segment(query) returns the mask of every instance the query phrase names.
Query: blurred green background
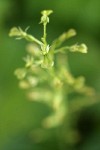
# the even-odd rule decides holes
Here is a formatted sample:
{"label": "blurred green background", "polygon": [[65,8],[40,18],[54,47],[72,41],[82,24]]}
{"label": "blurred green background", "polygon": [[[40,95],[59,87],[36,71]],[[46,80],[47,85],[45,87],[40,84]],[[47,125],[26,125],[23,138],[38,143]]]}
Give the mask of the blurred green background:
{"label": "blurred green background", "polygon": [[[31,133],[34,128],[40,127],[40,123],[43,117],[49,114],[51,110],[47,106],[43,104],[34,103],[27,100],[23,91],[18,88],[18,83],[16,78],[13,73],[16,68],[23,66],[22,57],[26,55],[25,49],[27,42],[23,40],[21,41],[17,41],[7,36],[11,27],[16,26],[21,26],[23,30],[28,26],[30,26],[29,32],[33,34],[39,39],[42,35],[42,26],[38,24],[40,20],[40,14],[41,10],[47,9],[51,9],[55,12],[51,16],[50,20],[50,24],[48,26],[48,41],[52,42],[51,41],[62,33],[70,28],[76,28],[78,35],[70,41],[67,42],[78,43],[84,42],[88,47],[88,51],[89,51],[87,55],[75,54],[69,54],[69,60],[72,72],[75,76],[80,75],[85,75],[86,79],[88,85],[94,87],[99,94],[100,90],[100,0],[0,0],[0,70],[0,133],[0,150],[49,150],[53,149],[57,150],[62,149],[66,149],[66,146],[64,147],[59,146],[59,141],[55,135],[55,132],[51,133],[54,134],[51,139],[37,145],[31,137]],[[98,102],[80,113],[78,120],[77,127],[81,133],[83,138],[81,142],[76,144],[71,148],[81,150],[100,150],[100,103]],[[89,134],[85,134],[86,131]],[[87,118],[84,116],[88,116]],[[91,120],[88,119],[91,118]]]}

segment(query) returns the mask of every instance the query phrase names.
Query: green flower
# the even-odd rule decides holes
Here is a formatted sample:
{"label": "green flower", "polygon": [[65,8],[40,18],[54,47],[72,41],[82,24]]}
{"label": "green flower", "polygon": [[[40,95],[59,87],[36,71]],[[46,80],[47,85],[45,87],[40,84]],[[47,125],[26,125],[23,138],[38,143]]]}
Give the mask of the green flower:
{"label": "green flower", "polygon": [[33,56],[27,55],[24,59],[25,63],[26,61],[25,67],[31,67],[34,61],[34,60]]}
{"label": "green flower", "polygon": [[19,69],[16,69],[14,73],[17,77],[19,79],[23,79],[26,75],[26,69],[22,68],[17,68]]}
{"label": "green flower", "polygon": [[51,10],[45,10],[41,12],[42,15],[40,23],[46,24],[49,23],[49,17],[48,16],[52,13],[54,12]]}
{"label": "green flower", "polygon": [[10,37],[15,36],[20,37],[17,39],[21,39],[21,38],[26,36],[27,35],[26,30],[27,31],[29,27],[25,29],[25,31],[23,31],[20,27],[16,28],[18,27],[13,27],[10,31],[9,35]]}
{"label": "green flower", "polygon": [[76,52],[87,53],[87,46],[83,43],[79,45],[77,44],[76,44],[70,47],[70,51],[72,52]]}

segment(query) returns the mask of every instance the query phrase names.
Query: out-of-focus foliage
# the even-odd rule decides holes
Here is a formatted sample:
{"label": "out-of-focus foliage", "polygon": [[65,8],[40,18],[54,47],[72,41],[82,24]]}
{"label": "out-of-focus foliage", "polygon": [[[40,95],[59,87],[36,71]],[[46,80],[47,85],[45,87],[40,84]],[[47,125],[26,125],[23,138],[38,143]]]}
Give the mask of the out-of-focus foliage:
{"label": "out-of-focus foliage", "polygon": [[[30,25],[31,27],[29,31],[38,37],[37,38],[41,37],[42,34],[41,25],[37,25],[40,17],[39,12],[44,9],[51,9],[55,12],[52,16],[51,21],[48,27],[48,41],[51,41],[64,31],[70,28],[75,28],[78,33],[77,37],[70,42],[74,43],[78,41],[86,43],[88,46],[89,50],[88,54],[84,56],[77,54],[69,55],[69,60],[72,71],[75,76],[82,75],[86,77],[87,84],[94,87],[99,94],[100,90],[100,41],[99,43],[100,35],[100,19],[99,14],[100,0],[56,0],[52,1],[48,0],[11,0],[0,0],[0,69],[1,67],[0,74],[0,149],[5,150],[30,150],[34,149],[36,150],[67,149],[67,147],[61,139],[60,130],[62,130],[67,140],[66,125],[66,121],[71,118],[66,118],[66,120],[63,128],[53,129],[49,131],[44,132],[44,130],[39,129],[41,120],[51,112],[50,108],[48,108],[45,105],[31,102],[26,99],[23,92],[18,88],[16,79],[13,74],[14,71],[17,66],[23,66],[21,58],[26,55],[25,48],[28,42],[12,40],[8,35],[9,29],[13,26],[21,26],[23,29]],[[100,121],[99,117],[100,113],[100,102],[96,103],[93,105],[82,109],[81,112],[79,110],[71,119],[74,132],[70,133],[70,137],[69,141],[71,145],[69,149],[86,150],[100,150],[100,145],[99,141],[100,137]],[[78,99],[71,95],[70,99],[74,98],[75,105],[75,109],[77,109],[77,103]],[[74,133],[79,140],[76,141],[72,139]],[[92,100],[91,99],[84,102],[85,103]],[[45,141],[41,142],[41,137]],[[37,144],[38,139],[40,139],[40,142]],[[35,137],[35,132],[38,133]],[[79,134],[76,134],[78,130]],[[47,138],[49,134],[50,138]],[[70,109],[74,108],[72,106]],[[70,43],[68,40],[68,44]]]}

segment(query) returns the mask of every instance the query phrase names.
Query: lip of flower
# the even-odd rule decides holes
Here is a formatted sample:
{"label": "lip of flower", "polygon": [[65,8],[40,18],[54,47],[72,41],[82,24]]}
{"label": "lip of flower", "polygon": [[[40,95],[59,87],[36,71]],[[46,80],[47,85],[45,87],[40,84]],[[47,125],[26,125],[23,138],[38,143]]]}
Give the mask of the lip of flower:
{"label": "lip of flower", "polygon": [[80,52],[85,53],[87,53],[87,49],[88,49],[86,45],[84,43],[80,45]]}
{"label": "lip of flower", "polygon": [[53,14],[53,11],[51,10],[45,10],[40,13],[43,15],[49,16],[52,12]]}

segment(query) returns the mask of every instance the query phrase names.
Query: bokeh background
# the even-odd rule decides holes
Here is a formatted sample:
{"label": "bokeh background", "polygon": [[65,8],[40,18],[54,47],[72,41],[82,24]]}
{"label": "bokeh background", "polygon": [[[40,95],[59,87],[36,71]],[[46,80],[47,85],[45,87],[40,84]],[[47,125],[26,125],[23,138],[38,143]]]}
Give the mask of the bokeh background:
{"label": "bokeh background", "polygon": [[[40,123],[43,117],[44,117],[51,111],[45,105],[38,103],[34,103],[27,100],[23,91],[18,88],[18,82],[16,78],[13,73],[16,68],[23,66],[22,57],[26,55],[25,49],[27,42],[23,40],[19,41],[9,38],[8,34],[11,27],[16,26],[20,26],[24,29],[28,26],[30,26],[29,32],[33,34],[38,38],[40,38],[42,34],[42,26],[38,24],[40,20],[40,14],[41,10],[47,9],[51,9],[55,12],[53,13],[50,19],[50,23],[48,26],[48,40],[50,42],[60,34],[70,28],[76,28],[78,35],[73,39],[71,41],[73,43],[79,42],[79,43],[83,42],[87,44],[88,48],[88,55],[74,54],[69,54],[69,60],[72,72],[75,76],[80,75],[85,75],[86,79],[88,85],[94,87],[98,94],[100,91],[100,0],[0,0],[0,149],[3,150],[49,150],[53,149],[57,150],[61,149],[66,149],[66,145],[64,148],[59,144],[60,142],[55,135],[54,131],[52,138],[47,141],[42,143],[36,144],[32,138],[31,135],[32,130],[40,126]],[[100,150],[100,103],[96,102],[94,105],[90,106],[86,109],[81,112],[77,121],[77,126],[82,136],[82,141],[69,148],[69,149],[86,150]]]}

